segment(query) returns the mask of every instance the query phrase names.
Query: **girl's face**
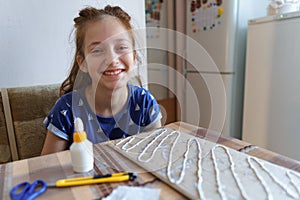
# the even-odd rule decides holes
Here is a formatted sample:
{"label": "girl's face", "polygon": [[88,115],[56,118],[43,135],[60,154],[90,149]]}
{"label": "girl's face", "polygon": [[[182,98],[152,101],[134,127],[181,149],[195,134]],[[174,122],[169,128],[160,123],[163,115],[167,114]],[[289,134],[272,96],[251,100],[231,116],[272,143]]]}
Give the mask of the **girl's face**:
{"label": "girl's face", "polygon": [[84,48],[85,60],[81,60],[77,58],[81,70],[88,73],[92,80],[92,85],[99,87],[105,87],[105,89],[113,90],[119,88],[126,87],[128,81],[130,77],[130,73],[133,69],[135,64],[135,58],[131,38],[125,27],[115,18],[108,16],[108,17],[98,21],[89,24],[87,27],[84,43]]}

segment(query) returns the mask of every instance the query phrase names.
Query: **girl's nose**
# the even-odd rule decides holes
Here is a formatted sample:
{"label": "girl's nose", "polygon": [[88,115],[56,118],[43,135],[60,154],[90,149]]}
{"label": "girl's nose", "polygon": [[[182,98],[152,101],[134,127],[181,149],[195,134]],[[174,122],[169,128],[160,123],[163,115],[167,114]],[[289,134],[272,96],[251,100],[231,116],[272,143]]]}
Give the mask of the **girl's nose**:
{"label": "girl's nose", "polygon": [[112,49],[110,49],[106,51],[105,59],[105,63],[107,66],[111,65],[115,65],[119,63],[119,55]]}

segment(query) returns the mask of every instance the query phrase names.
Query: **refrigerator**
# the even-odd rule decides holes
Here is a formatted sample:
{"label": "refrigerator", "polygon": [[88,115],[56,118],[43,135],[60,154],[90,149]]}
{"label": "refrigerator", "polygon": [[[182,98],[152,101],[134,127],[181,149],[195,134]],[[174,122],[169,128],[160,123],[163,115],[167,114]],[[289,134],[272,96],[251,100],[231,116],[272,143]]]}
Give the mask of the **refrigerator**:
{"label": "refrigerator", "polygon": [[299,77],[300,71],[299,57],[300,47],[300,12],[294,12],[278,15],[253,19],[249,21],[246,61],[245,86],[244,108],[243,131],[243,140],[247,141],[251,143],[271,150],[294,159],[300,160],[299,142],[300,138],[299,128],[300,116],[300,81]]}
{"label": "refrigerator", "polygon": [[183,121],[219,132],[226,136],[241,138],[242,123],[245,56],[246,46],[247,24],[248,20],[252,18],[265,16],[267,12],[268,0],[228,0],[224,1],[220,0],[215,1],[209,0],[204,1],[192,0],[185,0],[185,29],[186,37],[184,53],[185,61],[182,67],[182,72],[185,78],[181,87],[183,103],[182,115]]}

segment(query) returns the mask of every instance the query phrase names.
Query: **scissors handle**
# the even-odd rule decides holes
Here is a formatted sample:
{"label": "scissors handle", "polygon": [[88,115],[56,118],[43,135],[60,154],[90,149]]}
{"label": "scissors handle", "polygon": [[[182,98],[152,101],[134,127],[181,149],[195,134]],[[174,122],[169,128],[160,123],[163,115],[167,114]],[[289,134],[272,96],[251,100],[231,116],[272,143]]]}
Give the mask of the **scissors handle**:
{"label": "scissors handle", "polygon": [[13,200],[20,200],[24,197],[30,186],[30,183],[28,182],[23,182],[19,184],[15,186],[14,186],[10,192],[10,195]]}
{"label": "scissors handle", "polygon": [[[12,188],[11,192],[10,190],[10,195],[13,200],[32,200],[43,193],[47,189],[47,185],[45,181],[41,180],[36,180],[31,184],[28,182],[24,182],[19,184]],[[18,192],[19,191],[21,192]]]}

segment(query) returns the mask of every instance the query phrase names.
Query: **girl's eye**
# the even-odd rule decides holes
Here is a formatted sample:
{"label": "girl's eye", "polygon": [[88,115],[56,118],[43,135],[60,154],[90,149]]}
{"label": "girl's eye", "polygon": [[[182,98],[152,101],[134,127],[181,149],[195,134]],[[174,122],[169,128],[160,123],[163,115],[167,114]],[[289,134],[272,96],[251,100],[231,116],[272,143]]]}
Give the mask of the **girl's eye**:
{"label": "girl's eye", "polygon": [[94,54],[98,54],[103,53],[106,51],[102,48],[96,48],[92,50],[91,53]]}
{"label": "girl's eye", "polygon": [[129,48],[129,47],[125,45],[122,45],[118,47],[118,50],[123,51],[130,49]]}

